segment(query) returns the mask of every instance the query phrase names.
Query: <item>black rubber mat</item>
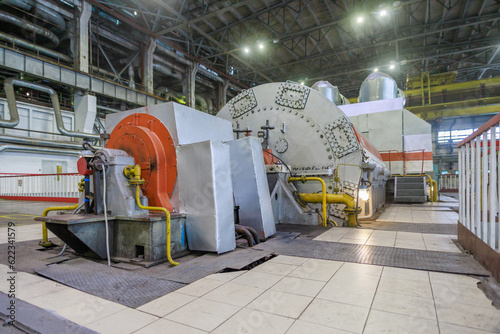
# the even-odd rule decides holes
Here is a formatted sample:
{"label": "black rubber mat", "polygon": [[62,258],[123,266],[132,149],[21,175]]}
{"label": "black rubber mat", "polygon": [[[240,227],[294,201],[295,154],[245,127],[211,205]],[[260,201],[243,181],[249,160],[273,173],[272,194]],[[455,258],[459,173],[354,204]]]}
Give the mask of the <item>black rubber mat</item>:
{"label": "black rubber mat", "polygon": [[283,237],[282,232],[278,236],[254,247],[256,248],[274,252],[278,254],[285,255],[330,260],[378,265],[432,271],[483,276],[488,276],[489,272],[485,269],[469,255],[454,253],[397,248],[389,247],[352,244],[317,241],[308,240],[303,238],[297,238]]}
{"label": "black rubber mat", "polygon": [[438,234],[457,235],[457,224],[444,224],[422,223],[412,223],[394,222],[376,221],[374,222],[361,222],[362,227],[377,230],[394,231],[409,232],[429,234]]}
{"label": "black rubber mat", "polygon": [[271,256],[272,252],[255,249],[255,248],[238,249],[224,254],[206,254],[191,260],[184,262],[177,266],[166,270],[159,267],[153,267],[148,269],[148,275],[150,276],[188,284],[214,273],[217,273],[225,269],[240,270],[254,263],[267,257]]}
{"label": "black rubber mat", "polygon": [[153,300],[180,288],[186,285],[180,283],[123,270],[81,258],[78,259],[70,260],[63,263],[45,266],[35,269],[38,274],[74,288],[88,293],[129,307],[136,308]]}

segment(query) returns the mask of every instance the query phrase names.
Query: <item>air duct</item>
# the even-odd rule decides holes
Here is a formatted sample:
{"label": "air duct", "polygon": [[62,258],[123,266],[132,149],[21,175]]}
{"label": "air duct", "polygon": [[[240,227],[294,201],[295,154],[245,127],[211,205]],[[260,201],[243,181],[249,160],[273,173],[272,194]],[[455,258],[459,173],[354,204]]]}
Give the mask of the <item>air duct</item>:
{"label": "air duct", "polygon": [[176,73],[174,72],[170,69],[160,64],[153,64],[153,69],[161,73],[166,75],[177,79],[180,80],[182,79],[182,75],[180,73]]}
{"label": "air duct", "polygon": [[6,145],[0,145],[0,153],[6,151],[26,151],[35,153],[48,154],[68,155],[73,156],[78,156],[81,154],[80,151],[67,150],[50,148],[45,148],[28,146],[16,145],[4,144]]}
{"label": "air duct", "polygon": [[7,98],[9,110],[11,118],[17,117],[17,123],[14,125],[8,122],[15,122],[12,119],[7,122],[8,127],[14,127],[19,123],[19,119],[13,86],[19,86],[43,92],[49,94],[51,99],[52,105],[54,112],[57,128],[61,134],[65,136],[99,140],[100,139],[100,135],[67,130],[64,125],[63,119],[57,94],[52,88],[42,85],[21,80],[14,78],[9,78],[4,81],[4,86]]}
{"label": "air duct", "polygon": [[11,43],[16,46],[24,48],[37,53],[43,55],[65,62],[70,63],[74,61],[68,56],[63,54],[41,46],[36,45],[26,41],[10,35],[0,32],[0,40]]}

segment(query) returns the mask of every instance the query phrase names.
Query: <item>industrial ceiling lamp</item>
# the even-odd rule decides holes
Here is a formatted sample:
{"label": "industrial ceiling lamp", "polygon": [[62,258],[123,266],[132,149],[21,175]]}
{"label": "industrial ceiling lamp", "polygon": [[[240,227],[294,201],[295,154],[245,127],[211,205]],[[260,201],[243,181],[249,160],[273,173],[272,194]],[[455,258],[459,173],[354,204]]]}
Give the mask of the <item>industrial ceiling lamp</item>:
{"label": "industrial ceiling lamp", "polygon": [[357,19],[357,23],[363,23],[364,21],[364,17],[362,16],[358,16]]}

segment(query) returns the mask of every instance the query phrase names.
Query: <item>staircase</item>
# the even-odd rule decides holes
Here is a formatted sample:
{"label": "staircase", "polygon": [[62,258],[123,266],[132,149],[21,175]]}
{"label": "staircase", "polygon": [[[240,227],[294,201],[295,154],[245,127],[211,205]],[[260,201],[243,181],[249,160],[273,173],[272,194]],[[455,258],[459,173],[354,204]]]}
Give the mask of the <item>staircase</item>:
{"label": "staircase", "polygon": [[421,176],[396,176],[395,179],[394,201],[397,203],[423,203],[427,201],[426,188],[425,177]]}

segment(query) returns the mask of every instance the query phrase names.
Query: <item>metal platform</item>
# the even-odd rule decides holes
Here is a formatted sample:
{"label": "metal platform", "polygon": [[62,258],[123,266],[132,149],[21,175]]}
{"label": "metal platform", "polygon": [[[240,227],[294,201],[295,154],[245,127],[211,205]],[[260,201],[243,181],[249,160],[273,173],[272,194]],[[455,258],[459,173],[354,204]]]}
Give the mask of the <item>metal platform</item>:
{"label": "metal platform", "polygon": [[375,222],[361,222],[362,227],[377,230],[394,231],[409,232],[429,234],[438,234],[457,235],[457,224],[445,224],[423,223],[414,223],[392,222],[377,221]]}
{"label": "metal platform", "polygon": [[61,263],[41,267],[34,269],[36,273],[74,288],[88,293],[129,307],[136,308],[153,300],[178,289],[186,285],[165,279],[156,278],[139,273],[127,271],[102,264],[82,258],[78,258]]}
{"label": "metal platform", "polygon": [[273,252],[284,255],[330,260],[387,266],[421,270],[482,276],[488,276],[489,272],[485,269],[469,255],[443,252],[418,250],[399,248],[341,243],[337,243],[318,241],[314,241],[303,238],[299,238],[295,239],[295,234],[292,234],[280,232],[272,239],[258,245],[254,248]]}

